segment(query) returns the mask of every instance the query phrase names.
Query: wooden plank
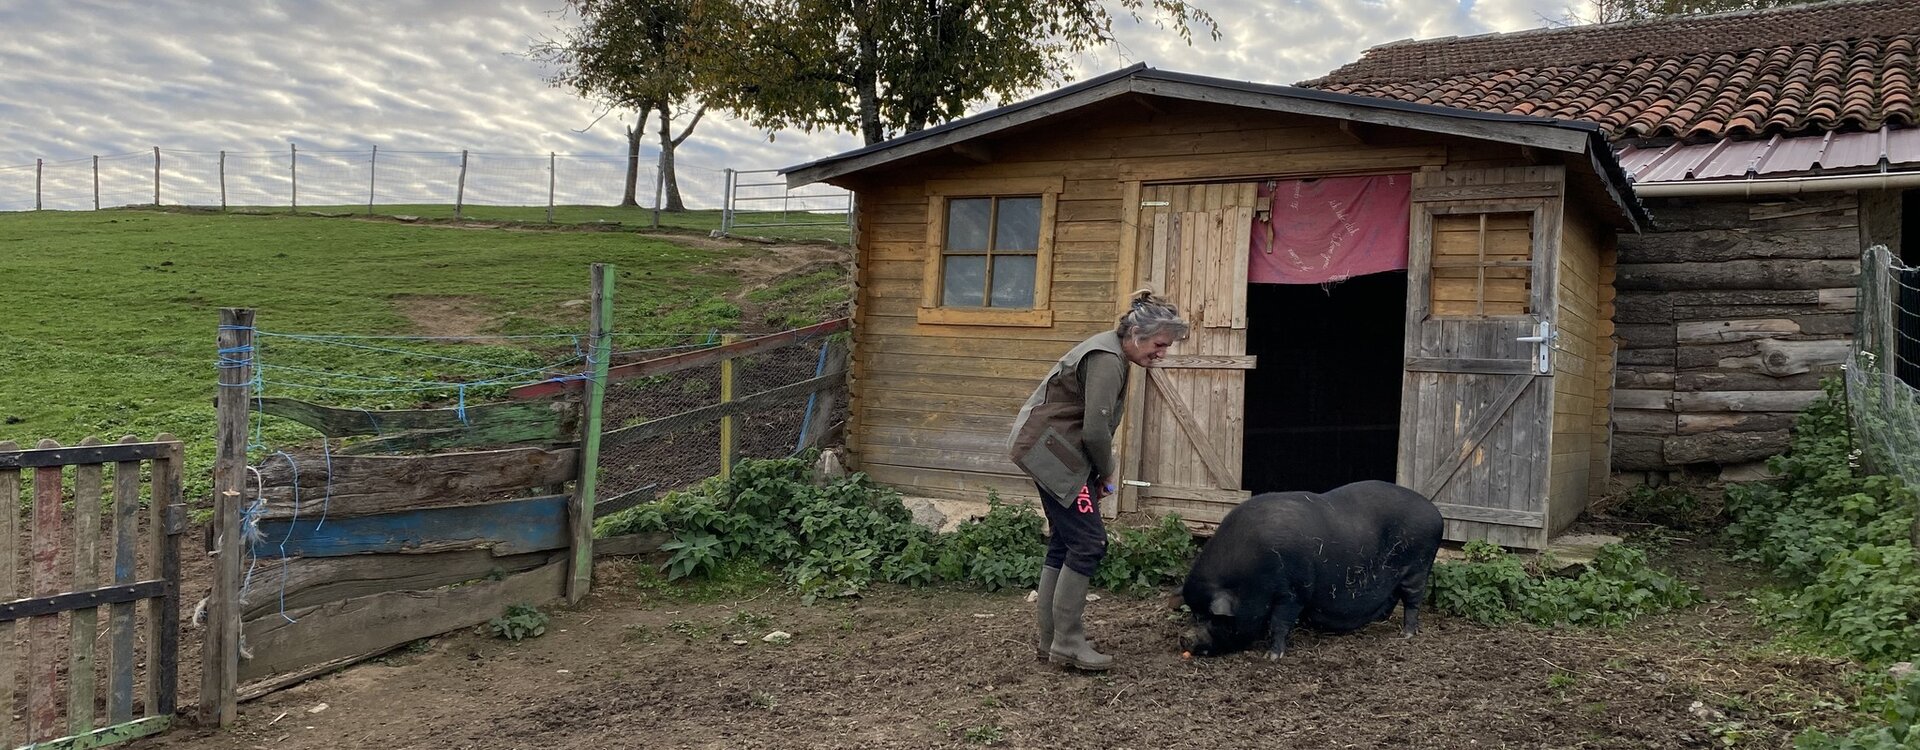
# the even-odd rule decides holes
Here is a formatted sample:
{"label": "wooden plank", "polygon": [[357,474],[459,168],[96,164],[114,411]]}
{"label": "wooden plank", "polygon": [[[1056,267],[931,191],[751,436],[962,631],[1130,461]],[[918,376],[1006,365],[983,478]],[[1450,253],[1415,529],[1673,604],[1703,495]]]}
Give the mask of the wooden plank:
{"label": "wooden plank", "polygon": [[[95,658],[99,611],[94,606],[74,609],[69,618],[70,628],[68,678],[68,734],[84,735],[95,728],[94,704],[96,675]],[[97,587],[99,580],[98,562],[99,558],[100,514],[103,495],[103,467],[100,463],[75,466],[73,529],[74,533],[72,591],[85,591]],[[98,447],[102,441],[90,436],[82,440],[82,447]]]}
{"label": "wooden plank", "polygon": [[1414,188],[1411,199],[1417,202],[1472,201],[1506,200],[1522,198],[1556,197],[1561,194],[1561,184],[1556,182],[1529,182],[1523,183],[1480,185],[1433,185]]}
{"label": "wooden plank", "polygon": [[276,520],[259,523],[261,538],[251,546],[250,553],[261,558],[320,557],[374,553],[418,553],[482,547],[501,555],[535,552],[566,547],[570,545],[569,495],[553,495],[474,505],[433,508],[381,515],[327,520],[323,528],[313,521]]}
{"label": "wooden plank", "polygon": [[[841,318],[806,327],[749,339],[727,347],[718,347],[628,364],[609,367],[607,384],[636,378],[673,372],[714,364],[727,359],[761,353],[846,330],[850,327],[850,319]],[[510,389],[506,394],[513,398],[534,398],[566,391],[582,390],[581,380],[571,379],[562,381],[550,381]]]}
{"label": "wooden plank", "polygon": [[[19,551],[16,546],[21,538],[19,524],[21,505],[21,472],[0,463],[0,515],[0,534],[10,543],[0,546],[0,601],[9,601],[17,598]],[[0,746],[14,746],[15,691],[18,681],[16,654],[16,625],[13,621],[0,622]],[[0,457],[18,451],[18,444],[12,441],[0,441]]]}
{"label": "wooden plank", "polygon": [[[113,546],[110,562],[113,584],[120,585],[135,583],[137,569],[138,512],[141,488],[141,462],[125,461],[114,464],[113,504],[111,513]],[[108,634],[109,651],[107,725],[125,724],[133,719],[133,693],[135,670],[135,606],[133,601],[111,605]],[[121,444],[136,443],[139,439],[129,435],[122,438]]]}
{"label": "wooden plank", "polygon": [[1437,471],[1424,481],[1418,489],[1424,495],[1431,497],[1437,496],[1458,471],[1463,462],[1477,449],[1486,436],[1501,420],[1533,381],[1533,375],[1511,376],[1510,381],[1493,403],[1480,412],[1473,423],[1463,431],[1463,440],[1451,457],[1443,458]]}
{"label": "wooden plank", "polygon": [[[34,469],[33,530],[30,549],[32,593],[42,597],[59,594],[63,590],[57,568],[57,559],[62,540],[65,536],[60,507],[63,499],[63,472],[59,466],[41,466]],[[27,622],[27,639],[29,644],[41,644],[41,648],[29,650],[28,693],[28,738],[37,741],[59,737],[58,723],[60,708],[56,691],[59,662],[59,653],[48,646],[57,643],[59,638],[58,619],[43,617]],[[59,447],[55,441],[43,438],[37,447],[47,450]]]}
{"label": "wooden plank", "polygon": [[240,677],[249,681],[356,654],[380,650],[479,623],[499,615],[512,604],[542,604],[563,596],[568,562],[560,561],[498,581],[485,581],[462,587],[421,592],[391,592],[338,601],[289,613],[292,620],[275,615],[248,622],[245,632],[254,657],[245,662]]}
{"label": "wooden plank", "polygon": [[562,559],[562,553],[550,551],[496,557],[486,549],[468,549],[426,554],[376,554],[263,561],[253,577],[257,584],[248,590],[241,604],[243,621],[341,600],[401,590],[428,590],[501,574],[512,574],[534,569]]}
{"label": "wooden plank", "polygon": [[1682,392],[1673,394],[1675,410],[1679,412],[1798,412],[1804,410],[1820,397],[1820,390],[1805,391],[1744,391]]}
{"label": "wooden plank", "polygon": [[1771,338],[1801,333],[1800,324],[1790,319],[1744,319],[1740,320],[1709,320],[1680,322],[1675,327],[1675,342],[1681,344],[1715,344]]}
{"label": "wooden plank", "polygon": [[178,644],[180,577],[180,537],[187,529],[181,472],[184,465],[184,446],[170,434],[162,433],[156,440],[172,443],[169,457],[151,461],[149,519],[147,528],[152,564],[158,567],[158,578],[170,583],[164,596],[148,602],[147,679],[144,704],[149,714],[172,715],[176,708],[178,688]]}
{"label": "wooden plank", "polygon": [[657,551],[661,545],[672,539],[672,535],[662,532],[645,532],[618,536],[601,538],[595,541],[595,557],[644,555]]}
{"label": "wooden plank", "polygon": [[121,443],[86,446],[40,448],[0,452],[0,470],[66,466],[149,459],[163,456],[169,448],[165,443]]}
{"label": "wooden plank", "polygon": [[31,746],[31,750],[83,750],[118,744],[161,733],[171,727],[172,715],[151,716],[127,723],[35,743]]}
{"label": "wooden plank", "polygon": [[0,602],[0,621],[12,621],[37,617],[47,617],[65,612],[83,611],[105,605],[136,601],[141,599],[162,596],[167,588],[167,582],[158,579],[133,583],[90,587],[80,590]]}
{"label": "wooden plank", "polygon": [[751,396],[695,409],[602,434],[602,447],[607,448],[634,440],[657,437],[697,427],[725,416],[756,412],[784,405],[797,397],[835,387],[844,379],[846,373],[836,372],[768,390]]}
{"label": "wooden plank", "polygon": [[1257,357],[1252,355],[1218,355],[1184,354],[1182,355],[1168,355],[1154,364],[1154,368],[1167,369],[1245,370],[1254,369],[1257,365]]}
{"label": "wooden plank", "polygon": [[[590,268],[591,293],[590,298],[593,373],[583,392],[583,416],[579,441],[582,447],[576,467],[577,478],[574,492],[567,502],[570,543],[573,555],[565,590],[568,604],[576,604],[587,594],[591,584],[593,533],[592,528],[598,484],[598,464],[603,435],[603,407],[609,376],[612,347],[612,312],[614,285],[613,266],[596,262]],[[727,371],[730,392],[732,358],[722,362]]]}
{"label": "wooden plank", "polygon": [[657,483],[642,487],[611,497],[596,501],[594,509],[594,518],[598,519],[655,499],[658,487]]}
{"label": "wooden plank", "polygon": [[241,587],[242,527],[241,505],[247,486],[247,443],[251,396],[254,310],[225,307],[222,312],[218,338],[221,355],[217,396],[217,437],[214,479],[214,519],[208,530],[216,542],[214,578],[210,592],[202,657],[203,678],[200,693],[200,712],[202,719],[221,727],[230,726],[237,716],[240,623],[238,607]]}
{"label": "wooden plank", "polygon": [[1529,360],[1469,358],[1459,357],[1409,357],[1404,360],[1404,370],[1411,372],[1444,372],[1501,375],[1531,374],[1535,363]]}
{"label": "wooden plank", "polygon": [[523,448],[420,456],[360,456],[307,453],[274,454],[263,459],[259,474],[267,504],[261,520],[298,517],[310,519],[362,516],[489,500],[523,490],[563,483],[578,477],[580,449]]}

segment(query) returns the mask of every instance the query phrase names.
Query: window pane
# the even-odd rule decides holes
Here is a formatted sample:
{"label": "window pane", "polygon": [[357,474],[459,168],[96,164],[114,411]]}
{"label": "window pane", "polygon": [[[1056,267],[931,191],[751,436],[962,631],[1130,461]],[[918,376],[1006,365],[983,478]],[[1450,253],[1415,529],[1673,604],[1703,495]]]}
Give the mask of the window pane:
{"label": "window pane", "polygon": [[1036,256],[1028,255],[994,256],[993,263],[991,307],[1000,308],[1033,308],[1034,287],[1036,268]]}
{"label": "window pane", "polygon": [[945,253],[983,252],[987,249],[988,225],[991,208],[991,199],[985,198],[952,199],[948,203]]}
{"label": "window pane", "polygon": [[999,198],[994,241],[994,250],[1013,250],[1036,251],[1038,247],[1041,199],[1036,198]]}
{"label": "window pane", "polygon": [[952,306],[979,307],[984,305],[986,256],[952,256],[944,259],[942,306]]}

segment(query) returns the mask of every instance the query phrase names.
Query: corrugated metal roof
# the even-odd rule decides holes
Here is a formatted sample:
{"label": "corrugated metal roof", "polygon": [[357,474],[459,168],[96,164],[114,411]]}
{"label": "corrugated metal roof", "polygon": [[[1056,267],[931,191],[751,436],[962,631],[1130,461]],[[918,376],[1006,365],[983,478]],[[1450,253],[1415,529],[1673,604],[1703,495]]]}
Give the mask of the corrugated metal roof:
{"label": "corrugated metal roof", "polygon": [[1891,171],[1914,171],[1920,167],[1920,129],[1883,129],[1870,132],[1832,133],[1794,137],[1775,136],[1765,140],[1738,141],[1724,140],[1709,143],[1685,144],[1646,148],[1629,145],[1617,152],[1618,160],[1636,184],[1829,174],[1876,173],[1884,167]]}

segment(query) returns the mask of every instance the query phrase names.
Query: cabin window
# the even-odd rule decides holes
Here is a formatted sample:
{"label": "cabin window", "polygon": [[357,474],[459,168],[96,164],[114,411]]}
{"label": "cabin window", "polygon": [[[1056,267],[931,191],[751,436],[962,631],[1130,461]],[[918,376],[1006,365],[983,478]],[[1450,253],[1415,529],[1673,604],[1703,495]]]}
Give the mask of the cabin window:
{"label": "cabin window", "polygon": [[1051,256],[1055,203],[1063,181],[1056,178],[936,181],[929,183],[927,262],[919,321],[932,324],[1049,326],[1053,322],[1049,302]]}
{"label": "cabin window", "polygon": [[1521,212],[1453,213],[1432,216],[1431,314],[1436,317],[1470,318],[1526,315],[1531,313],[1533,253],[1533,211]]}

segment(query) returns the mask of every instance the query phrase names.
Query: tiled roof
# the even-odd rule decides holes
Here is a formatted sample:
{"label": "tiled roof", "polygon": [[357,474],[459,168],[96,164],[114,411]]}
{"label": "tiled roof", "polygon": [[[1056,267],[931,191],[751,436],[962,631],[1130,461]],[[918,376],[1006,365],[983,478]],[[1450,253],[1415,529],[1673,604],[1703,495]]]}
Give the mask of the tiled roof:
{"label": "tiled roof", "polygon": [[1770,10],[1391,43],[1368,50],[1361,59],[1300,86],[1450,107],[1596,122],[1615,140],[1673,137],[1698,141],[1777,134],[1864,130],[1915,125],[1920,115],[1920,0],[1843,0]]}

